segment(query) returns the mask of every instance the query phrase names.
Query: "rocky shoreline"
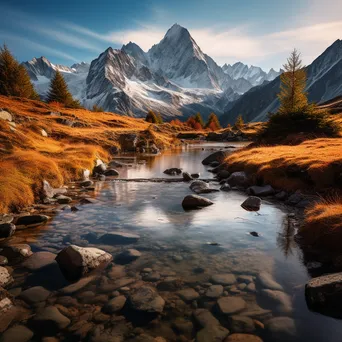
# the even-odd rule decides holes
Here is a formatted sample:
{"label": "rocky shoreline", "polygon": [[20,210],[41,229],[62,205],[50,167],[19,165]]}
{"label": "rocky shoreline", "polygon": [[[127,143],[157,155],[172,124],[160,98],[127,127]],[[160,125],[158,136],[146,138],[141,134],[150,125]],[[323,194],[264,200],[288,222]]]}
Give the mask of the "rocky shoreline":
{"label": "rocky shoreline", "polygon": [[[292,317],[293,308],[290,296],[268,271],[259,269],[245,271],[246,266],[237,255],[231,257],[233,268],[218,272],[215,268],[221,264],[221,258],[212,256],[215,267],[208,271],[199,266],[187,271],[192,277],[180,277],[172,270],[171,265],[181,265],[185,259],[196,256],[178,252],[163,246],[154,246],[142,236],[133,232],[113,230],[104,234],[90,233],[72,238],[60,236],[51,237],[44,247],[44,251],[32,251],[29,244],[16,243],[16,231],[42,227],[58,212],[77,212],[81,206],[95,206],[100,204],[94,195],[96,181],[105,179],[116,182],[131,181],[116,178],[120,173],[120,163],[113,161],[108,167],[99,161],[93,172],[94,180],[86,171],[84,180],[59,189],[53,189],[48,183],[44,183],[44,202],[33,206],[21,214],[3,216],[0,228],[3,240],[0,244],[0,323],[1,341],[65,341],[83,340],[95,342],[108,341],[197,341],[201,342],[220,341],[230,342],[237,341],[255,342],[294,339],[297,333],[295,322]],[[304,199],[294,200],[293,195],[280,197],[281,191],[277,191],[268,186],[252,185],[248,176],[243,172],[230,173],[220,164],[227,152],[218,150],[204,160],[203,164],[210,166],[217,178],[200,180],[200,174],[191,174],[175,168],[165,170],[165,174],[183,176],[171,181],[184,182],[194,194],[187,195],[182,202],[184,210],[192,210],[216,204],[205,197],[207,193],[221,191],[246,191],[248,196],[241,205],[244,210],[259,211],[263,199],[281,201],[287,205],[295,204],[295,214],[288,214],[289,234],[293,236],[298,225],[303,204],[297,205]],[[323,304],[317,301],[329,288],[331,281],[308,283],[306,292],[312,307]],[[151,251],[160,252],[160,260],[150,256]],[[164,178],[149,181],[165,182]],[[197,255],[199,265],[203,256]],[[257,237],[258,232],[250,232]]]}

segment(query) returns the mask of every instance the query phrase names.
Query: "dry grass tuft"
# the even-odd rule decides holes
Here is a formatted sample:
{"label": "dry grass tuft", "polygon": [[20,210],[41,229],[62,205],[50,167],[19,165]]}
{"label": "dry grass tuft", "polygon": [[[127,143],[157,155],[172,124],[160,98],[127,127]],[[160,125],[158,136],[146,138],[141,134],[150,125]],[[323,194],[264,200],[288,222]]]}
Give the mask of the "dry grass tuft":
{"label": "dry grass tuft", "polygon": [[324,201],[307,210],[305,222],[303,226],[300,230],[301,235],[308,244],[317,245],[326,249],[341,250],[342,228],[342,199],[332,201]]}
{"label": "dry grass tuft", "polygon": [[306,141],[296,146],[282,145],[276,146],[248,148],[238,151],[227,157],[225,161],[230,171],[239,171],[244,170],[248,173],[252,174],[275,187],[291,191],[299,189],[322,190],[326,188],[339,186],[339,178],[342,171],[342,138],[324,138]]}

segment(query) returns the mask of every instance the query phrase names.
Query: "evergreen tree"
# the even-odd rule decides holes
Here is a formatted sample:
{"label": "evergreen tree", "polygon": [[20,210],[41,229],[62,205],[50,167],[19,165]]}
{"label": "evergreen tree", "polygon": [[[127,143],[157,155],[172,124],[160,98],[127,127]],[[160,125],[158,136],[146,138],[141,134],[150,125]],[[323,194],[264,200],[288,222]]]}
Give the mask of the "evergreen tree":
{"label": "evergreen tree", "polygon": [[219,121],[215,113],[211,113],[209,116],[208,120],[205,126],[205,128],[209,128],[214,131],[214,130],[218,130],[221,129],[221,126]]}
{"label": "evergreen tree", "polygon": [[242,117],[242,115],[239,115],[236,120],[234,126],[234,128],[239,130],[242,129],[243,125],[244,125],[244,121]]}
{"label": "evergreen tree", "polygon": [[194,117],[195,121],[199,123],[203,129],[204,125],[204,122],[200,113],[198,112]]}
{"label": "evergreen tree", "polygon": [[151,110],[149,110],[146,116],[145,121],[148,122],[156,124],[158,123],[158,118],[156,114]]}
{"label": "evergreen tree", "polygon": [[30,78],[24,66],[19,64],[19,62],[14,58],[9,50],[5,44],[0,50],[0,94],[7,96],[15,96],[32,99],[40,99],[34,88],[30,80]]}
{"label": "evergreen tree", "polygon": [[159,113],[156,115],[157,121],[158,124],[162,124],[163,123],[163,119],[160,113]]}
{"label": "evergreen tree", "polygon": [[283,65],[285,72],[280,76],[281,82],[280,92],[278,95],[280,102],[280,106],[279,113],[285,113],[298,112],[305,109],[307,107],[308,103],[307,95],[305,91],[306,85],[306,73],[305,69],[300,58],[300,54],[295,48],[291,53],[290,57],[287,59],[287,63]]}
{"label": "evergreen tree", "polygon": [[52,79],[50,83],[50,88],[48,94],[48,102],[57,102],[71,108],[78,108],[81,106],[80,105],[79,101],[73,99],[72,95],[71,94],[68,89],[67,85],[61,73],[57,70],[54,77]]}

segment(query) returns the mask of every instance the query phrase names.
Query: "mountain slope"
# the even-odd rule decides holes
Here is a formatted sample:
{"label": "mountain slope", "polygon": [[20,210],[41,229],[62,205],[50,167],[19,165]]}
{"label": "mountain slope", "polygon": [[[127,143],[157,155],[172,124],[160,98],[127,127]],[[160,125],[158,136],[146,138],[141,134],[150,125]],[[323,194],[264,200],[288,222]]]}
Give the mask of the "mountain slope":
{"label": "mountain slope", "polygon": [[[342,83],[341,79],[342,73],[342,40],[337,40],[307,67],[307,90],[309,100],[317,103],[326,101],[339,95],[342,93]],[[279,76],[272,81],[251,89],[237,100],[228,104],[225,110],[225,114],[221,117],[223,124],[234,123],[238,115],[242,115],[245,121],[264,121],[267,117],[267,112],[275,112],[279,107],[279,102],[277,98],[280,86],[280,78]]]}

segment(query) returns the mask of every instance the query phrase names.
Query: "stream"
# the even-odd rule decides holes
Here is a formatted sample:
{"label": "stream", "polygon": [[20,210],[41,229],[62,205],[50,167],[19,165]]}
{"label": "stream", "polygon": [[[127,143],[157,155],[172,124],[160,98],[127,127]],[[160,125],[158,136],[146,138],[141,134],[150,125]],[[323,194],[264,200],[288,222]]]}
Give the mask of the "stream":
{"label": "stream", "polygon": [[[33,313],[48,305],[57,305],[61,312],[72,321],[69,327],[55,334],[60,341],[164,341],[152,338],[162,337],[167,341],[221,341],[218,331],[201,323],[194,312],[199,309],[204,309],[219,320],[221,326],[235,333],[246,333],[258,336],[264,341],[323,341],[336,342],[342,339],[342,324],[337,320],[309,311],[306,305],[304,294],[305,283],[310,279],[310,273],[304,264],[301,250],[293,240],[293,233],[289,227],[296,227],[297,221],[291,208],[267,198],[263,198],[260,212],[250,212],[243,209],[240,204],[248,197],[245,193],[234,190],[227,192],[220,191],[201,195],[213,201],[214,205],[198,210],[184,211],[181,204],[184,197],[192,193],[187,182],[149,182],[119,181],[109,177],[104,181],[95,181],[94,191],[87,193],[96,201],[83,205],[74,202],[79,211],[61,210],[44,226],[16,232],[15,243],[28,243],[33,252],[45,251],[57,254],[63,248],[70,244],[85,247],[96,247],[115,255],[128,248],[136,249],[142,254],[135,261],[122,265],[115,271],[105,270],[94,280],[74,293],[67,295],[59,290],[69,284],[55,266],[51,265],[43,271],[32,272],[16,266],[13,273],[14,282],[8,289],[16,297],[24,290],[33,286],[41,286],[50,291],[50,296],[45,301],[28,305]],[[204,158],[215,151],[221,149],[232,151],[244,144],[237,143],[199,143],[168,150],[157,156],[123,154],[114,159],[128,165],[118,169],[120,179],[179,178],[162,174],[166,168],[178,167],[190,173],[200,173],[200,179],[214,178],[209,168],[200,164]],[[110,315],[101,310],[110,299],[121,294],[127,297],[133,290],[147,284],[155,288],[166,303],[162,314],[150,320],[141,319],[124,310]],[[139,240],[127,245],[115,245],[97,237],[113,231],[133,233],[140,236]],[[217,303],[221,298],[241,298],[244,304],[231,315],[225,315]],[[183,289],[193,289],[197,294],[192,299],[187,293],[179,295]],[[110,286],[120,279],[124,279],[121,287]],[[31,341],[40,341],[41,337],[36,333]],[[209,329],[208,335],[197,333],[203,329]],[[220,185],[212,181],[210,185],[219,189]],[[229,309],[238,304],[227,302]],[[258,232],[258,237],[252,236],[249,232]],[[259,341],[244,339],[240,341]]]}

